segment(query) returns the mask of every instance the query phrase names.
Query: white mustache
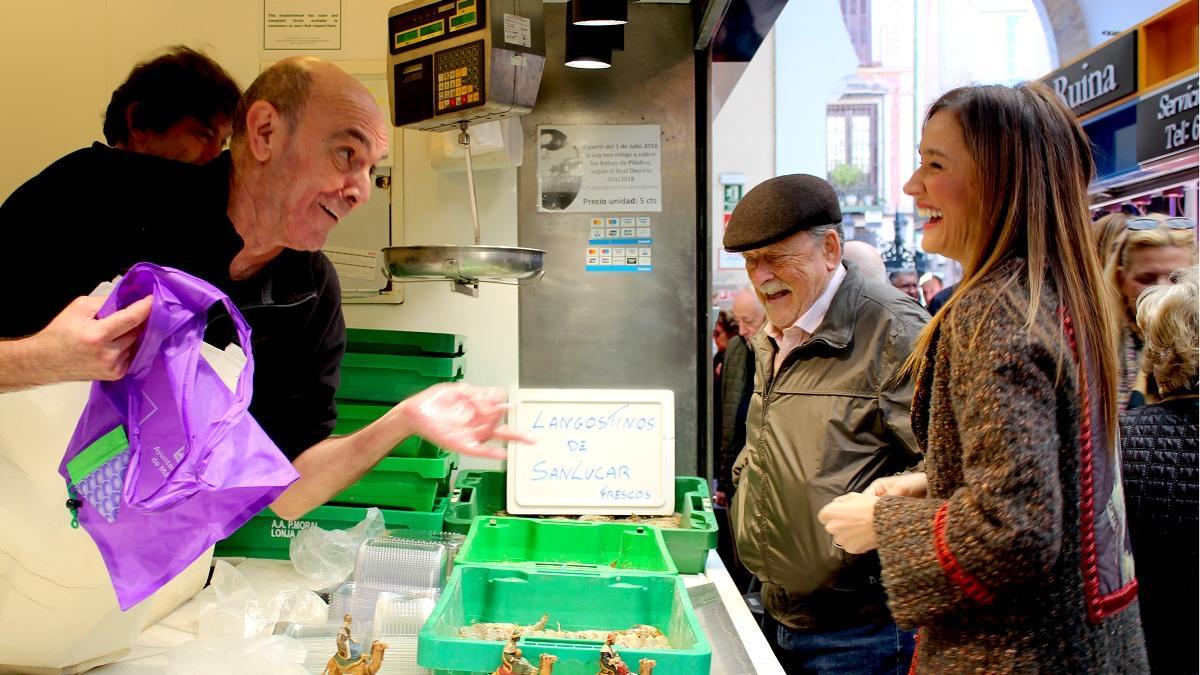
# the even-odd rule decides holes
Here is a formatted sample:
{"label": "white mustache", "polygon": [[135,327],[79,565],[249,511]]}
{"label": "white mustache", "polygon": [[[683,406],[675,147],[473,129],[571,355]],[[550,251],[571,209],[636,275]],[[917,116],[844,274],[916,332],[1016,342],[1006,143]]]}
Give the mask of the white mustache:
{"label": "white mustache", "polygon": [[788,291],[789,293],[792,289],[786,284],[777,280],[771,280],[766,282],[761,286],[760,290],[763,295],[771,295],[780,292]]}

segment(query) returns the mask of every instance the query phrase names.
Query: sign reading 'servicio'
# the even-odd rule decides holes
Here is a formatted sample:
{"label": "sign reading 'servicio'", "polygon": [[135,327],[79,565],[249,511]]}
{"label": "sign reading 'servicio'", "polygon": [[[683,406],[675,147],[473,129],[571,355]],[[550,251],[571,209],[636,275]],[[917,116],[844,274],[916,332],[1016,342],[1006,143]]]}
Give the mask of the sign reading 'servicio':
{"label": "sign reading 'servicio'", "polygon": [[1073,111],[1077,116],[1082,115],[1132,94],[1137,90],[1137,32],[1130,32],[1107,43],[1087,56],[1055,71],[1043,79]]}
{"label": "sign reading 'servicio'", "polygon": [[1193,75],[1140,98],[1137,107],[1137,162],[1142,163],[1170,155],[1200,145],[1200,75]]}

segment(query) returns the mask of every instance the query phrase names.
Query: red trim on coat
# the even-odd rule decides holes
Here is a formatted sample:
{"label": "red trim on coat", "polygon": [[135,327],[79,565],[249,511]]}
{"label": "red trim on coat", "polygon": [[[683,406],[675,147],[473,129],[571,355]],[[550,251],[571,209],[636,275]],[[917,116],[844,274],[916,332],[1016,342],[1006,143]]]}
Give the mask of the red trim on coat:
{"label": "red trim on coat", "polygon": [[1095,495],[1092,432],[1092,413],[1086,366],[1078,350],[1072,318],[1064,306],[1060,306],[1060,319],[1070,346],[1076,357],[1079,375],[1080,389],[1083,409],[1080,421],[1080,434],[1079,438],[1081,457],[1080,473],[1081,545],[1081,564],[1088,617],[1092,623],[1099,624],[1107,617],[1127,607],[1137,596],[1137,580],[1133,579],[1123,587],[1106,596],[1101,593],[1098,566],[1098,557],[1095,533]]}
{"label": "red trim on coat", "polygon": [[981,605],[990,605],[995,599],[995,594],[973,575],[961,566],[954,555],[950,550],[945,539],[945,530],[948,511],[948,503],[942,503],[935,514],[933,527],[935,551],[939,562],[947,575],[962,591],[970,599]]}
{"label": "red trim on coat", "polygon": [[910,663],[910,667],[908,671],[908,675],[917,675],[918,671],[918,658],[920,643],[920,631],[918,629],[914,636],[914,649],[912,658]]}

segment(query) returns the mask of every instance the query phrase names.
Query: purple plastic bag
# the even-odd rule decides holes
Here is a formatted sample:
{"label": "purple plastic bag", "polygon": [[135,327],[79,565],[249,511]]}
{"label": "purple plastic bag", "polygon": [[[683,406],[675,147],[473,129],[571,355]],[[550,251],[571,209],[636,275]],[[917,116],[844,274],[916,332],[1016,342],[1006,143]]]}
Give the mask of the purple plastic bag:
{"label": "purple plastic bag", "polygon": [[[96,382],[58,470],[81,501],[78,520],[96,542],[108,570],[122,611],[153,594],[219,540],[226,537],[269,504],[300,476],[247,410],[252,394],[253,366],[249,325],[226,295],[208,283],[174,269],[141,262],[131,268],[97,314],[100,318],[153,293],[152,309],[127,375],[116,382]],[[209,306],[222,301],[235,325],[247,361],[233,393],[200,354]]]}

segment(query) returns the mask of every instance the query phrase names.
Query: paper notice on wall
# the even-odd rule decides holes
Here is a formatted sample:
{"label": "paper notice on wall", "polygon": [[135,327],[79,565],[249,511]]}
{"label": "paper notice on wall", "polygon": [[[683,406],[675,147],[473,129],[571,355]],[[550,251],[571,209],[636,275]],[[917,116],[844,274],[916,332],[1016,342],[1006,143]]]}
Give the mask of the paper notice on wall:
{"label": "paper notice on wall", "polygon": [[538,148],[539,212],[660,212],[662,208],[660,125],[543,125],[538,127]]}
{"label": "paper notice on wall", "polygon": [[341,0],[264,0],[263,50],[341,50]]}
{"label": "paper notice on wall", "polygon": [[326,246],[322,250],[334,265],[340,279],[356,279],[368,281],[374,280],[379,266],[379,251],[331,246]]}
{"label": "paper notice on wall", "polygon": [[505,13],[503,16],[504,32],[504,40],[506,43],[518,45],[528,48],[532,46],[531,35],[532,37],[531,22],[530,18]]}

